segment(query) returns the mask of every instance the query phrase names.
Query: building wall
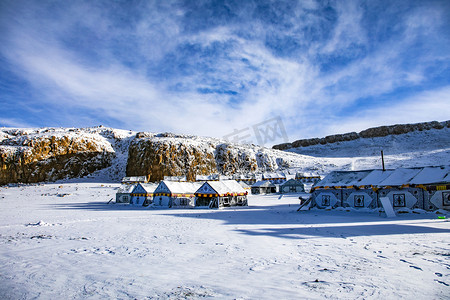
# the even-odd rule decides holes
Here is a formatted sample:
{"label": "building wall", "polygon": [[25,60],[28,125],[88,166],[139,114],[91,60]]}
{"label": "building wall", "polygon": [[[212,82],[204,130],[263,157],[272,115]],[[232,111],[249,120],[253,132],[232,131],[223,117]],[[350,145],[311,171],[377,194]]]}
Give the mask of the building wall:
{"label": "building wall", "polygon": [[[423,208],[423,190],[419,188],[392,188],[388,189],[379,189],[379,197],[388,197],[394,209],[409,208],[407,209]],[[378,205],[381,207],[381,204]]]}
{"label": "building wall", "polygon": [[[427,191],[417,187],[406,187],[404,188],[392,188],[380,189],[376,192],[371,189],[318,189],[312,192],[311,196],[313,201],[313,205],[322,208],[330,206],[334,207],[341,206],[346,207],[363,208],[373,208],[382,207],[381,203],[379,200],[380,197],[388,197],[395,210],[404,208],[411,209],[424,209],[430,211],[441,209],[450,210],[450,190],[435,190]],[[330,205],[322,205],[324,195],[326,201],[330,201]],[[364,203],[358,202],[358,199],[363,200]]]}
{"label": "building wall", "polygon": [[144,204],[144,201],[147,204],[152,201],[152,197],[142,196],[133,196],[131,197],[130,198],[130,202],[128,202],[132,205],[138,205],[140,206]]}
{"label": "building wall", "polygon": [[425,209],[429,210],[433,210],[442,209],[450,210],[450,190],[437,190],[427,192],[426,191],[427,195],[425,203]]}
{"label": "building wall", "polygon": [[[303,186],[297,185],[295,186],[280,186],[280,193],[295,193],[304,192],[304,190]],[[291,187],[292,187],[296,190],[291,191]]]}
{"label": "building wall", "polygon": [[340,195],[340,191],[336,190],[335,190],[318,189],[312,193],[312,203],[313,207],[315,206],[319,208],[336,207],[341,205]]}
{"label": "building wall", "polygon": [[350,189],[346,190],[343,190],[342,195],[342,207],[363,208],[377,208],[377,194],[371,189],[361,189],[359,190]]}
{"label": "building wall", "polygon": [[116,196],[116,203],[130,203],[130,198],[131,198],[130,194],[126,193],[127,194],[121,193],[117,193]]}

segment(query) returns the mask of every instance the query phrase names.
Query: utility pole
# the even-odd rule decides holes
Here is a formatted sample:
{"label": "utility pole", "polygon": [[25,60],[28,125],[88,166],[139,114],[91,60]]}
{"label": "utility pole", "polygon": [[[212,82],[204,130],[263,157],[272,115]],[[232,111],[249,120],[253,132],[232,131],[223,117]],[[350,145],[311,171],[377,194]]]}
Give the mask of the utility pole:
{"label": "utility pole", "polygon": [[385,171],[386,171],[384,161],[384,157],[383,150],[381,150],[381,154],[382,166],[382,170]]}

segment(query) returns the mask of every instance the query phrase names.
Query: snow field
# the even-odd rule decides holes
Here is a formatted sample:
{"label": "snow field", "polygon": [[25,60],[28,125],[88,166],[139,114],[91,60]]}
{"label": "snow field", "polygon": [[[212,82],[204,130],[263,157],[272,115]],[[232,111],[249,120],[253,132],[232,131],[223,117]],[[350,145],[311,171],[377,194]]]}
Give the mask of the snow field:
{"label": "snow field", "polygon": [[114,196],[117,185],[104,183],[59,183],[0,188],[0,299],[96,299],[100,298],[135,299],[186,299],[206,298],[229,299],[386,299],[414,297],[418,299],[449,299],[450,271],[450,224],[447,219],[438,219],[434,213],[403,214],[394,219],[388,219],[376,212],[314,210],[297,212],[299,205],[298,195],[271,195],[249,196],[249,207],[214,210],[200,209],[152,209],[116,204],[105,204]]}

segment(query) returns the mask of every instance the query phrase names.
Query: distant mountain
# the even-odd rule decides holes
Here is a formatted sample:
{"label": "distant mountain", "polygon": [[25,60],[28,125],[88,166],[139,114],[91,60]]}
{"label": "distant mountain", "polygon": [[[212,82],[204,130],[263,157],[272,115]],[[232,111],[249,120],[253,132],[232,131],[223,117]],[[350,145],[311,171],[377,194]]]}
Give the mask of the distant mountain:
{"label": "distant mountain", "polygon": [[354,161],[351,166],[346,165],[342,166],[343,169],[366,168],[379,167],[380,152],[383,150],[388,163],[392,167],[409,167],[447,164],[450,160],[450,121],[441,122],[433,121],[433,122],[375,127],[360,132],[332,135],[322,138],[304,139],[289,143],[273,146],[273,148],[290,152],[327,160],[333,158],[338,159],[350,158]]}
{"label": "distant mountain", "polygon": [[[393,138],[395,136],[411,133],[413,137],[416,132],[429,131],[435,129],[439,129],[450,128],[450,119],[449,121],[439,122],[435,121],[429,122],[410,124],[400,124],[388,126],[383,126],[371,128],[362,131],[358,133],[354,132],[332,135],[321,138],[314,138],[297,140],[291,143],[286,143],[273,146],[273,149],[284,150],[293,149],[297,149],[297,152],[300,151],[299,148],[308,147],[316,145],[322,145],[359,140],[382,137],[389,137]],[[448,143],[449,136],[445,136],[446,130],[442,130],[444,131],[437,133],[442,137],[437,139],[439,141]],[[438,144],[437,147],[440,148],[442,144]],[[373,140],[369,140],[370,143]],[[364,140],[362,143],[366,143]]]}

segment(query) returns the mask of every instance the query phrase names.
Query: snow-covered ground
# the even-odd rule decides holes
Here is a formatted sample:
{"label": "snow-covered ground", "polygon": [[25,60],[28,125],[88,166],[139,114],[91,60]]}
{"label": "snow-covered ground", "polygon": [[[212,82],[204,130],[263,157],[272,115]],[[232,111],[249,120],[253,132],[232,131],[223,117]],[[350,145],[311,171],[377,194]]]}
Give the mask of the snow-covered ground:
{"label": "snow-covered ground", "polygon": [[161,210],[107,203],[114,196],[116,184],[86,183],[63,183],[9,187],[0,187],[0,299],[96,299],[100,298],[137,299],[191,299],[202,298],[235,299],[390,299],[406,298],[425,299],[450,299],[450,223],[433,213],[403,214],[390,220],[374,211],[337,211],[315,210],[298,212],[298,195],[249,196],[249,207],[214,210]]}

